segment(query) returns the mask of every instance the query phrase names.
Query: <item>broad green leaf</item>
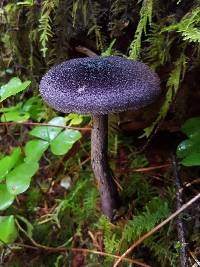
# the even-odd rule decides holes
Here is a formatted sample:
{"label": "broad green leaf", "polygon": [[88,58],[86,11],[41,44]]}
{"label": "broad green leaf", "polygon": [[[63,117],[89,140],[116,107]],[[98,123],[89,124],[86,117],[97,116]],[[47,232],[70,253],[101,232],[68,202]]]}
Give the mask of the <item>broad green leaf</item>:
{"label": "broad green leaf", "polygon": [[193,137],[183,141],[178,145],[177,150],[177,157],[179,158],[183,158],[191,154],[192,153],[200,153],[200,135],[195,135]]}
{"label": "broad green leaf", "polygon": [[66,153],[72,148],[73,144],[81,138],[81,134],[79,131],[70,129],[68,129],[62,132],[52,141],[50,145],[52,153],[56,155],[62,155]]}
{"label": "broad green leaf", "polygon": [[13,112],[9,112],[2,114],[1,119],[2,122],[7,122],[11,121],[18,122],[24,122],[28,120],[30,116],[29,113],[27,113],[19,111],[11,111]]}
{"label": "broad green leaf", "polygon": [[46,141],[40,140],[32,140],[28,142],[27,142],[25,146],[25,157],[26,155],[25,161],[28,162],[35,161],[33,162],[39,161],[43,154],[47,149],[49,145],[50,144]]}
{"label": "broad green leaf", "polygon": [[[43,126],[40,126],[36,127],[31,131],[30,132],[31,135],[42,139],[46,141],[51,142],[62,130],[62,128],[55,127]],[[63,117],[56,117],[48,122],[48,124],[61,126],[65,126],[65,121]]]}
{"label": "broad green leaf", "polygon": [[11,168],[11,157],[9,156],[8,156],[4,157],[4,158],[0,160],[0,181],[4,178]]}
{"label": "broad green leaf", "polygon": [[36,162],[26,162],[28,163],[23,163],[18,166],[13,170],[6,176],[6,182],[8,190],[11,194],[16,195],[17,195],[26,191],[30,185],[31,180],[32,176],[36,173],[39,167],[38,163]]}
{"label": "broad green leaf", "polygon": [[15,220],[13,215],[9,215],[11,216],[0,216],[0,243],[4,243],[8,244],[13,242],[17,239],[18,235],[18,232],[15,224]]}
{"label": "broad green leaf", "polygon": [[15,148],[10,156],[7,156],[0,160],[0,181],[6,176],[11,169],[21,161],[22,157],[21,153],[21,149],[19,148]]}
{"label": "broad green leaf", "polygon": [[0,184],[0,210],[4,210],[10,206],[13,202],[15,198],[15,197],[8,192],[6,184]]}
{"label": "broad green leaf", "polygon": [[200,166],[200,152],[194,152],[192,153],[191,153],[182,160],[181,163],[185,166]]}
{"label": "broad green leaf", "polygon": [[200,134],[200,117],[193,117],[195,118],[191,118],[187,120],[184,124],[181,129],[182,129],[182,131],[189,137],[193,137],[191,136],[198,134],[196,133]]}
{"label": "broad green leaf", "polygon": [[19,78],[15,77],[14,77],[6,84],[2,86],[1,85],[0,92],[0,102],[11,96],[15,95],[20,92],[24,90],[30,85],[31,81],[20,82],[22,81]]}

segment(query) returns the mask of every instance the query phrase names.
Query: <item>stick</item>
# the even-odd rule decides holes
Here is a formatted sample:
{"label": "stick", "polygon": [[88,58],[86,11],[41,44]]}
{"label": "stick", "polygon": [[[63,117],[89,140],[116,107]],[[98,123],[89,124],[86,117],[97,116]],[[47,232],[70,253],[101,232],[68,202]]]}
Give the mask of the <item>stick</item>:
{"label": "stick", "polygon": [[97,54],[89,49],[85,47],[78,45],[80,46],[75,47],[75,49],[76,51],[84,54],[90,57],[97,56]]}
{"label": "stick", "polygon": [[64,126],[50,124],[46,123],[42,123],[28,122],[2,122],[1,121],[0,126],[15,125],[20,125],[24,126],[22,125],[33,126],[44,126],[55,127],[65,129],[72,129],[82,131],[91,131],[91,128],[89,127],[82,128],[80,127]]}
{"label": "stick", "polygon": [[[120,257],[112,254],[99,251],[92,250],[88,249],[80,248],[71,248],[59,247],[55,248],[51,247],[45,247],[41,245],[42,246],[33,246],[25,244],[19,243],[14,243],[15,245],[29,249],[37,250],[42,249],[43,249],[50,252],[60,253],[68,251],[81,252],[85,253],[89,253],[96,254],[102,256],[109,256],[117,259]],[[135,264],[142,267],[151,267],[150,265],[143,263],[133,259],[125,258],[124,257],[123,261],[126,261],[130,263]]]}

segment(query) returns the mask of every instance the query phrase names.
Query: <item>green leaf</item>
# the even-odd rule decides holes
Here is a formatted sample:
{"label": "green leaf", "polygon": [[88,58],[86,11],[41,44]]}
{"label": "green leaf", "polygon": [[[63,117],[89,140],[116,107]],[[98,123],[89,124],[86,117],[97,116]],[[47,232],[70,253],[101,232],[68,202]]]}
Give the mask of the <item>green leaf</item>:
{"label": "green leaf", "polygon": [[191,118],[187,120],[184,124],[181,129],[182,129],[183,132],[189,137],[191,137],[197,134],[200,134],[200,117],[194,117],[196,118]]}
{"label": "green leaf", "polygon": [[15,148],[10,156],[7,156],[0,160],[0,181],[4,178],[13,167],[19,163],[22,158],[21,151],[21,149],[19,148]]}
{"label": "green leaf", "polygon": [[[43,126],[40,126],[36,127],[31,131],[30,132],[31,135],[42,139],[46,141],[51,142],[62,130],[62,128],[55,127]],[[65,121],[63,117],[56,117],[48,122],[48,124],[61,126],[65,126]]]}
{"label": "green leaf", "polygon": [[66,153],[72,148],[73,144],[81,138],[81,134],[79,131],[70,129],[67,129],[61,133],[52,141],[50,145],[52,153],[56,155],[62,155]]}
{"label": "green leaf", "polygon": [[182,160],[181,163],[185,166],[200,166],[200,152],[194,152],[192,153],[191,153]]}
{"label": "green leaf", "polygon": [[14,196],[9,193],[5,184],[0,184],[0,210],[4,210],[10,206],[13,202],[15,198]]}
{"label": "green leaf", "polygon": [[50,144],[46,141],[40,140],[32,140],[28,142],[27,142],[25,146],[25,154],[26,156],[25,161],[28,162],[34,161],[39,161],[43,154],[47,149],[49,145]]}
{"label": "green leaf", "polygon": [[77,125],[81,124],[83,120],[83,116],[79,114],[69,114],[69,115],[65,117],[65,121],[68,122],[66,121],[70,121],[69,125],[71,126],[73,125]]}
{"label": "green leaf", "polygon": [[37,96],[34,96],[30,98],[24,103],[22,110],[25,112],[28,112],[33,119],[37,121],[38,121],[42,120],[40,119],[46,116],[45,113],[45,109],[46,109],[44,105],[43,104],[42,99]]}
{"label": "green leaf", "polygon": [[179,158],[183,158],[191,154],[192,153],[200,153],[200,132],[199,135],[193,135],[193,137],[183,141],[178,145],[177,150],[177,157]]}
{"label": "green leaf", "polygon": [[15,95],[20,92],[24,90],[30,85],[31,81],[20,82],[22,81],[19,78],[15,77],[14,77],[6,84],[2,86],[1,85],[0,92],[0,102],[6,99],[11,96]]}
{"label": "green leaf", "polygon": [[20,102],[15,106],[13,106],[0,108],[0,112],[4,112],[17,111],[21,110],[22,104],[24,103]]}
{"label": "green leaf", "polygon": [[38,163],[36,162],[26,162],[28,163],[23,163],[18,166],[13,170],[6,176],[6,182],[8,190],[11,194],[16,195],[22,193],[27,190],[30,185],[31,180],[32,176],[36,173],[39,167]]}
{"label": "green leaf", "polygon": [[18,236],[18,232],[15,224],[15,220],[13,215],[9,215],[11,216],[0,216],[0,243],[7,243],[7,244],[10,243],[14,242],[17,238]]}
{"label": "green leaf", "polygon": [[14,121],[15,122],[24,122],[28,120],[30,116],[29,114],[24,112],[18,111],[11,111],[13,112],[8,112],[3,114],[1,117],[1,121],[4,122]]}

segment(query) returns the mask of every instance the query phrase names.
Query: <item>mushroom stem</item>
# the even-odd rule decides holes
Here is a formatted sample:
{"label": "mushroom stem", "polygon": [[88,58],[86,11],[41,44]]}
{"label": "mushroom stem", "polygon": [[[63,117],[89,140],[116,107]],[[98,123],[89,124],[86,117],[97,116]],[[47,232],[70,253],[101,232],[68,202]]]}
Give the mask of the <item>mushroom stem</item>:
{"label": "mushroom stem", "polygon": [[112,221],[114,217],[114,210],[118,208],[119,204],[119,197],[116,184],[113,178],[112,172],[109,166],[108,161],[107,149],[108,143],[108,115],[93,115],[92,120],[93,118],[93,126],[91,136],[91,162],[93,171],[98,183],[100,193],[102,209],[103,213]]}

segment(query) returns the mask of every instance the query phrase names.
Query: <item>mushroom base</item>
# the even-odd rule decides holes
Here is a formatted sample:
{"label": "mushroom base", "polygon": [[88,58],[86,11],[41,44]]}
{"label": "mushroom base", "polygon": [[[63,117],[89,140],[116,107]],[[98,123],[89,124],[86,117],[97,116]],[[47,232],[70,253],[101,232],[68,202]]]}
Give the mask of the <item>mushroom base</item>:
{"label": "mushroom base", "polygon": [[108,142],[108,115],[93,115],[93,127],[91,137],[91,162],[93,171],[95,176],[97,180],[100,193],[102,209],[103,213],[111,220],[114,220],[115,211],[119,206],[119,197],[116,184],[110,168],[108,162],[107,150]]}

